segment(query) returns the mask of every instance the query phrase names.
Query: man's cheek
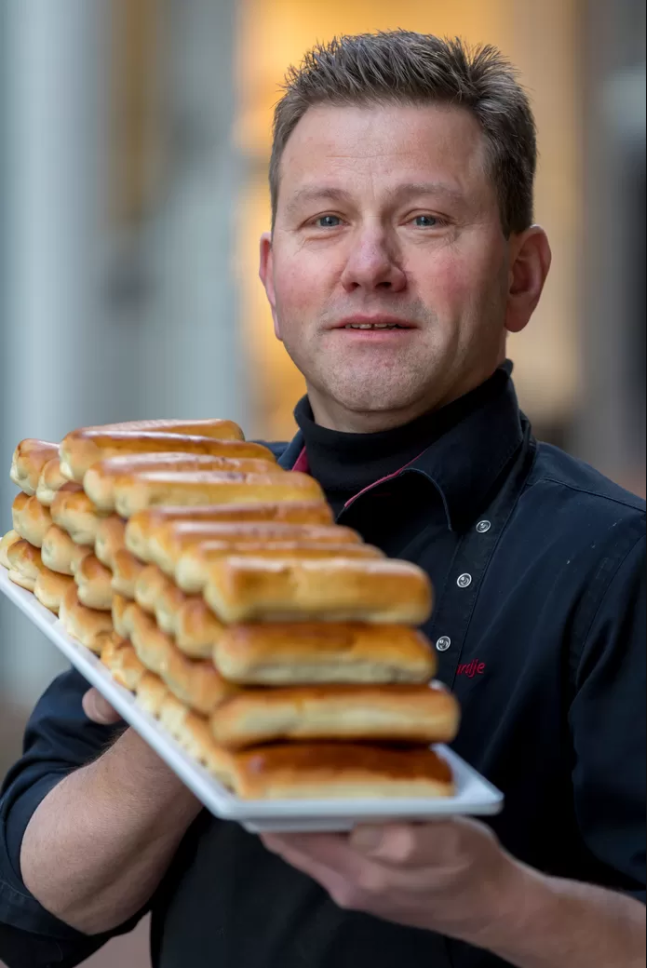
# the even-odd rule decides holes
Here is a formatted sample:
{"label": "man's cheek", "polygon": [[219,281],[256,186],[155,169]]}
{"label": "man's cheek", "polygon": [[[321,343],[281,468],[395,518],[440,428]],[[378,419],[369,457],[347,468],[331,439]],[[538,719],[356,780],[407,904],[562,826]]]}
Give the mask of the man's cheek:
{"label": "man's cheek", "polygon": [[330,275],[325,271],[307,264],[293,264],[276,275],[276,284],[278,300],[284,313],[288,316],[296,315],[300,317],[306,316],[311,318],[319,316],[325,308],[326,295],[330,287]]}
{"label": "man's cheek", "polygon": [[421,281],[420,292],[423,301],[434,313],[441,320],[454,315],[452,310],[461,305],[468,296],[470,288],[470,275],[468,267],[456,263],[456,259],[444,258],[438,258],[420,277]]}

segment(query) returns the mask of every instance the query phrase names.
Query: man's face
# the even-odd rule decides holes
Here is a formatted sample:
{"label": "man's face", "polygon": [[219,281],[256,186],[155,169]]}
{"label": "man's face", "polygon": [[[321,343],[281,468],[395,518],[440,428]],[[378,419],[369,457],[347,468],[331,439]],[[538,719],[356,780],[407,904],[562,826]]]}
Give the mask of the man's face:
{"label": "man's face", "polygon": [[466,111],[455,107],[379,105],[350,107],[321,106],[309,110],[292,133],[282,160],[279,200],[273,239],[264,241],[261,274],[272,304],[277,334],[307,381],[317,421],[338,429],[352,429],[356,418],[382,420],[387,414],[393,425],[451,401],[485,380],[505,355],[506,301],[510,282],[510,247],[503,233],[498,199],[486,156],[486,144],[478,122]]}

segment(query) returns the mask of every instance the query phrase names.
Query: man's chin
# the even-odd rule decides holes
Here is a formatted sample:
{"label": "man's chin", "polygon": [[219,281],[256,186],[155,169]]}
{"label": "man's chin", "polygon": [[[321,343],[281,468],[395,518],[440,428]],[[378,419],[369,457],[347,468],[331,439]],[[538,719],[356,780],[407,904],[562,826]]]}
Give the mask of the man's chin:
{"label": "man's chin", "polygon": [[338,409],[360,416],[371,414],[379,415],[405,413],[416,407],[416,403],[420,401],[420,394],[404,393],[402,387],[390,389],[382,386],[377,381],[374,386],[358,388],[358,387],[339,388],[332,396]]}
{"label": "man's chin", "polygon": [[326,359],[322,354],[317,361],[318,366],[308,373],[308,367],[302,367],[313,399],[318,399],[322,409],[343,419],[344,414],[360,418],[372,415],[391,415],[398,421],[407,422],[412,412],[414,417],[434,407],[434,388],[437,382],[434,377],[437,367],[429,360],[425,366],[420,358],[414,361],[391,359],[388,366],[378,361],[357,360],[351,357]]}

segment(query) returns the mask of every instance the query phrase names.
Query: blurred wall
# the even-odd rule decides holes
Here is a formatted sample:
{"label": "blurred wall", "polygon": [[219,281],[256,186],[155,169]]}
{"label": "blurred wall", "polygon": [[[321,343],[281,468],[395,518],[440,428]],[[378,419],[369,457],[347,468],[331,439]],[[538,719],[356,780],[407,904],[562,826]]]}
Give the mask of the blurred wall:
{"label": "blurred wall", "polygon": [[581,354],[585,376],[582,405],[574,420],[573,450],[631,489],[645,495],[645,342],[646,320],[645,291],[645,131],[646,117],[645,26],[646,8],[643,0],[589,0],[581,30],[586,40],[583,63],[584,91],[582,110],[584,121],[586,163],[582,169],[586,203],[583,222],[583,303]]}
{"label": "blurred wall", "polygon": [[[231,133],[236,107],[234,90],[235,0],[56,0],[5,0],[0,6],[0,467],[0,528],[8,530],[14,490],[7,478],[13,446],[25,436],[58,439],[79,424],[163,416],[225,415],[246,423],[248,378],[237,330],[237,294],[231,271],[231,242],[240,165]],[[0,779],[18,754],[28,709],[64,664],[54,649],[11,607],[0,601]],[[144,968],[149,962],[146,922],[132,938],[117,940],[91,960],[89,968]]]}
{"label": "blurred wall", "polygon": [[[6,81],[0,93],[3,154],[2,207],[3,282],[0,317],[0,465],[8,470],[14,445],[27,435],[56,440],[78,425],[161,416],[225,415],[246,423],[247,378],[237,331],[237,297],[231,271],[231,240],[239,169],[231,134],[235,111],[233,59],[234,2],[146,0],[144,5],[108,0],[10,0],[2,6],[3,67]],[[11,702],[29,704],[61,664],[55,652],[10,608],[0,602],[0,682],[10,683]],[[0,514],[4,532],[10,527],[9,510],[14,491],[5,473],[0,476]],[[163,172],[147,194],[150,169]],[[136,30],[146,41],[146,58],[140,57]],[[148,154],[153,143],[159,158],[152,164]],[[119,99],[125,85],[131,96]]]}

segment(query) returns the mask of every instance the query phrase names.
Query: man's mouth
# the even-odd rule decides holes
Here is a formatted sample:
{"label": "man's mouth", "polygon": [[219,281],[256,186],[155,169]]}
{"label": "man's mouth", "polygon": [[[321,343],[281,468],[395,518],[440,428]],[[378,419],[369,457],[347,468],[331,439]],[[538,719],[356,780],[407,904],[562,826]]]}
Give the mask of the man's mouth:
{"label": "man's mouth", "polygon": [[416,328],[411,323],[395,316],[383,315],[367,315],[359,314],[355,316],[350,316],[343,319],[334,327],[339,330],[372,332],[405,331]]}
{"label": "man's mouth", "polygon": [[404,330],[412,328],[399,324],[384,323],[368,324],[354,324],[350,323],[343,326],[343,329],[350,330],[361,330],[365,331],[376,330],[374,331],[383,330]]}

